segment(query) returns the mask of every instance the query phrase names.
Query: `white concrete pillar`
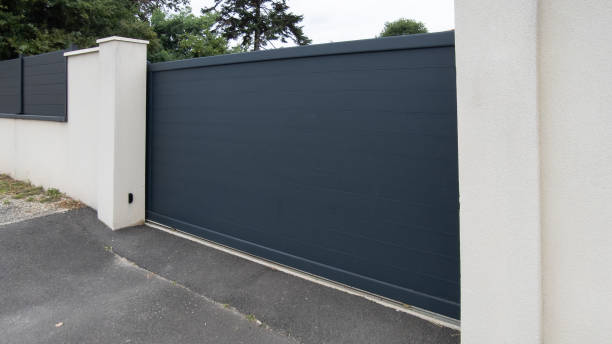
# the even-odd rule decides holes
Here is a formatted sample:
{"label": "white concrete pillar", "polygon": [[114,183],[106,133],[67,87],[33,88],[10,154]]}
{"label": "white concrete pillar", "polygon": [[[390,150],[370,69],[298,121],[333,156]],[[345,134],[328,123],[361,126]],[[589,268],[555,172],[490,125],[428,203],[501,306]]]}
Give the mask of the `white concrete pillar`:
{"label": "white concrete pillar", "polygon": [[462,343],[510,343],[533,344],[541,342],[541,241],[537,63],[537,0],[459,0],[455,2],[456,16],[456,50],[460,197],[461,307]]}
{"label": "white concrete pillar", "polygon": [[99,47],[100,87],[98,106],[99,110],[98,147],[98,203],[98,218],[113,230],[125,227],[144,223],[145,215],[145,174],[146,138],[146,78],[147,70],[146,53],[148,41],[138,40],[119,37],[111,37],[98,40]]}
{"label": "white concrete pillar", "polygon": [[543,257],[543,334],[545,344],[596,343],[612,343],[612,197],[612,62],[612,46],[609,33],[612,29],[612,2],[608,0],[575,1],[571,0],[540,0],[539,15],[539,57],[542,188]]}
{"label": "white concrete pillar", "polygon": [[610,341],[612,309],[612,153],[612,45],[607,34],[612,28],[612,3],[608,0],[575,1],[571,0],[462,0],[456,2],[456,37],[460,194],[461,200],[461,322],[463,343],[602,343]]}

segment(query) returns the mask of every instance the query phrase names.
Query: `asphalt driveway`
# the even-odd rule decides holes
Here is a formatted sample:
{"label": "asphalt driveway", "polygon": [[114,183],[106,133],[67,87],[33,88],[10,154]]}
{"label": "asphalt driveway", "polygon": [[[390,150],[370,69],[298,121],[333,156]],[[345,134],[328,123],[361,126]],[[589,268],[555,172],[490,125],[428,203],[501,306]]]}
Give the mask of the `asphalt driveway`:
{"label": "asphalt driveway", "polygon": [[0,227],[0,343],[334,343],[459,343],[459,332],[420,319],[355,296],[292,276],[164,232],[143,226],[112,232],[98,221],[93,210],[84,208],[6,225]]}

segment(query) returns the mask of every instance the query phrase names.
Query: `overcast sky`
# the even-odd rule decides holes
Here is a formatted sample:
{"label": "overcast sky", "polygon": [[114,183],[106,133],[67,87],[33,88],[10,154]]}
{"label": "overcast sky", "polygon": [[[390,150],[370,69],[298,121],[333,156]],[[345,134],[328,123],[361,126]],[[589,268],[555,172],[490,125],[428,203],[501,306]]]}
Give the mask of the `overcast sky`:
{"label": "overcast sky", "polygon": [[[304,15],[303,25],[306,35],[313,40],[313,43],[323,43],[372,38],[381,32],[386,21],[392,21],[403,17],[424,22],[430,32],[444,31],[454,29],[454,0],[312,0],[287,0],[290,10],[295,13]],[[191,0],[191,4],[194,13],[199,14],[202,7],[210,6],[213,2],[212,0]]]}

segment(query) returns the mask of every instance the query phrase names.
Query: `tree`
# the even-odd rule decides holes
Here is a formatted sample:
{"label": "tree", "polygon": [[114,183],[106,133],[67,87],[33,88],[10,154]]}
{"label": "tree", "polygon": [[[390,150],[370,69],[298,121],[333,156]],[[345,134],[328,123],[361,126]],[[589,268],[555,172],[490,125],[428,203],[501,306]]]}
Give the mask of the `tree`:
{"label": "tree", "polygon": [[[81,48],[94,46],[97,38],[115,35],[149,40],[148,51],[148,58],[153,62],[222,54],[234,51],[229,49],[227,40],[220,35],[211,31],[217,15],[212,13],[201,16],[196,16],[190,13],[191,9],[180,7],[190,0],[0,0],[0,59],[16,58],[19,54],[31,55],[68,48],[73,44]],[[165,14],[169,10],[179,10],[174,14]]]}
{"label": "tree", "polygon": [[212,32],[211,29],[216,20],[217,16],[215,13],[208,13],[201,16],[196,16],[191,13],[191,8],[188,7],[175,14],[167,14],[158,9],[153,12],[151,19],[151,25],[160,40],[161,46],[160,50],[149,55],[149,60],[153,62],[217,55],[232,52],[228,45],[227,40],[219,34]]}
{"label": "tree", "polygon": [[141,20],[145,21],[151,17],[155,11],[159,10],[160,11],[165,12],[169,10],[172,11],[180,11],[190,3],[190,0],[130,0],[137,6],[138,10],[138,15]]}
{"label": "tree", "polygon": [[202,10],[203,14],[215,11],[219,12],[214,32],[222,33],[225,38],[229,40],[242,38],[241,45],[244,49],[252,48],[256,51],[274,41],[279,40],[284,43],[289,39],[300,45],[306,45],[312,42],[303,32],[303,27],[298,25],[303,20],[303,16],[290,13],[285,0],[214,0],[214,6]]}
{"label": "tree", "polygon": [[156,40],[156,36],[149,24],[138,19],[138,7],[134,0],[3,0],[0,4],[0,59],[16,58],[19,54],[29,55],[67,48],[73,44],[82,47],[94,46],[97,38],[114,35],[118,35],[151,40],[150,50],[159,49],[159,44]]}
{"label": "tree", "polygon": [[415,34],[423,33],[427,33],[428,31],[424,23],[410,19],[402,18],[392,22],[386,22],[384,29],[381,33],[379,37],[384,37]]}

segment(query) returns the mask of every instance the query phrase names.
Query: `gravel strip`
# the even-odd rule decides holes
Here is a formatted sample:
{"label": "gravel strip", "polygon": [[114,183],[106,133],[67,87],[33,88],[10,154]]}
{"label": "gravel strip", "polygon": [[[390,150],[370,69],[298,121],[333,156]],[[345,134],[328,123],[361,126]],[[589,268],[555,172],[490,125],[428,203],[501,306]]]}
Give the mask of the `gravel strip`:
{"label": "gravel strip", "polygon": [[53,188],[44,189],[43,187],[33,185],[29,182],[16,180],[5,174],[0,174],[0,225],[4,225],[51,214],[82,207],[83,204],[68,197],[57,189]]}
{"label": "gravel strip", "polygon": [[8,224],[55,213],[67,211],[68,209],[62,207],[56,202],[43,203],[34,201],[35,202],[28,201],[24,199],[15,199],[6,196],[0,195],[0,225]]}

